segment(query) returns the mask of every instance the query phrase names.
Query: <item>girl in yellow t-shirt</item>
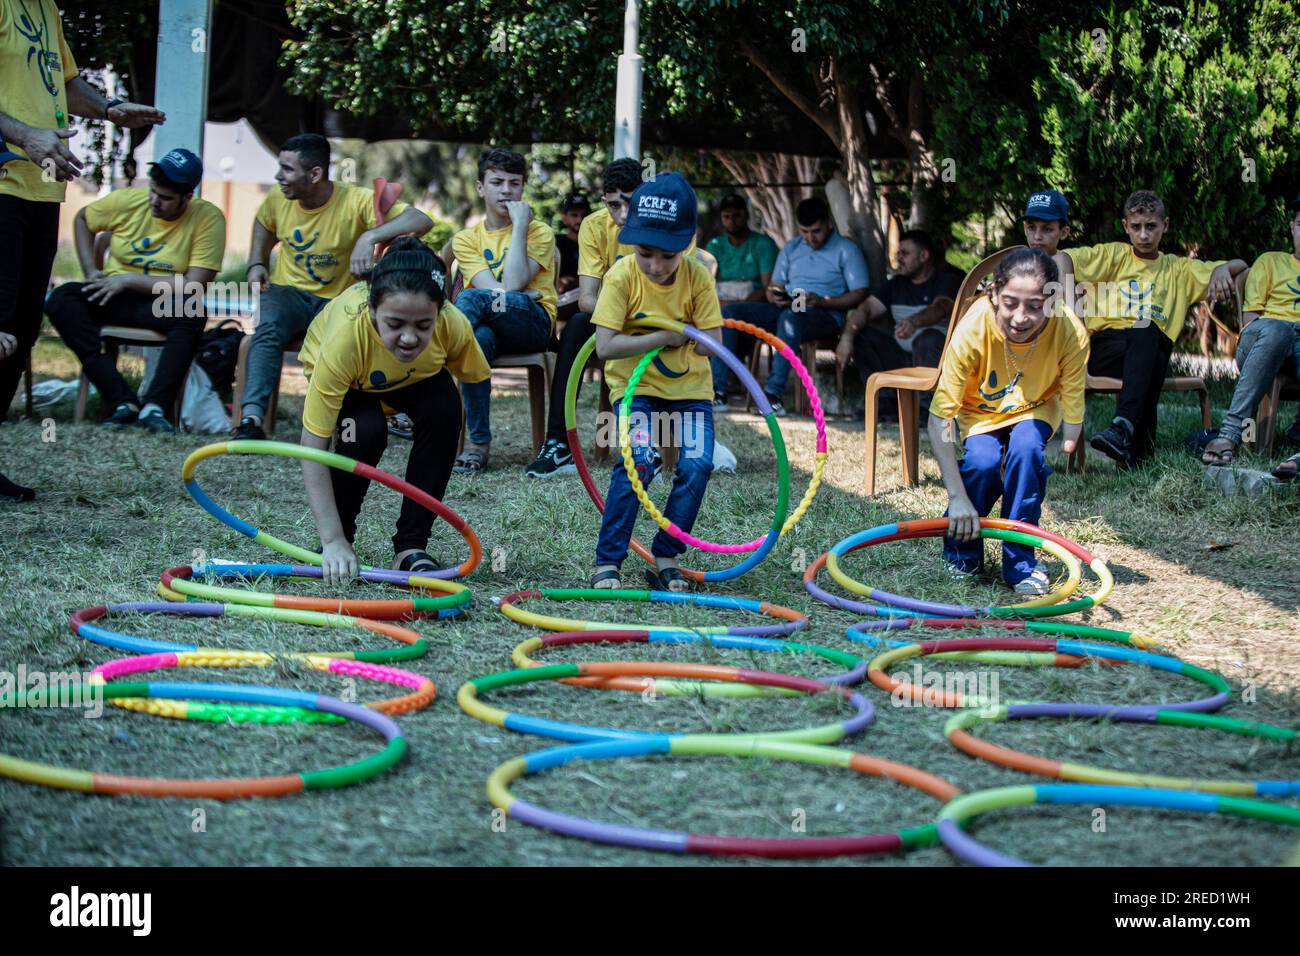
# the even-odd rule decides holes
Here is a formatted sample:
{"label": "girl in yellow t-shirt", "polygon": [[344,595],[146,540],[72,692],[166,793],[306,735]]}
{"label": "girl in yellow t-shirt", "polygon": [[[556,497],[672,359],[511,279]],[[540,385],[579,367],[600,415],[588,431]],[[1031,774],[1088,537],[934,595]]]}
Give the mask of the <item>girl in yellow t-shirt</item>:
{"label": "girl in yellow t-shirt", "polygon": [[[415,424],[405,480],[439,499],[444,495],[457,450],[461,417],[460,398],[452,375],[467,383],[486,380],[491,373],[466,317],[445,299],[445,264],[416,237],[398,238],[376,265],[367,283],[358,283],[339,295],[312,321],[300,355],[309,384],[304,409],[301,444],[325,450],[334,437],[337,453],[377,466],[388,442],[385,406],[407,413]],[[357,518],[370,481],[313,462],[303,461],[304,482],[322,543],[322,567],[327,583],[336,583],[356,574],[360,565],[353,549]],[[413,572],[437,571],[438,565],[425,551],[435,515],[419,505],[404,499],[393,539],[396,569]]]}
{"label": "girl in yellow t-shirt", "polygon": [[[1038,524],[1050,469],[1045,460],[1045,444],[1064,421],[1063,451],[1073,452],[1082,429],[1088,340],[1084,327],[1065,310],[1051,311],[1047,289],[1058,281],[1058,270],[1051,257],[1039,249],[1012,250],[1000,263],[989,298],[977,301],[964,315],[953,333],[930,408],[929,435],[949,497],[949,533],[944,542],[944,556],[957,575],[976,574],[981,570],[984,550],[977,519],[989,515],[996,500],[1002,498],[1002,517]],[[1002,578],[1021,594],[1045,594],[1050,584],[1044,567],[1035,561],[1034,548],[1008,542],[1003,545]],[[965,450],[961,463],[955,458],[959,435]]]}

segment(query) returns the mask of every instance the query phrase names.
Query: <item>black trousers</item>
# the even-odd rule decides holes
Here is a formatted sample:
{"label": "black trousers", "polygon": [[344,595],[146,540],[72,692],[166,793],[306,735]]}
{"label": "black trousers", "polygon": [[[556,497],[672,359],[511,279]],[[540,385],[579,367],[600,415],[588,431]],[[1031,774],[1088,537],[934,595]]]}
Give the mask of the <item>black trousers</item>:
{"label": "black trousers", "polygon": [[52,202],[36,202],[0,194],[0,299],[0,330],[15,335],[18,349],[12,355],[0,362],[0,417],[9,408],[32,348],[39,334],[46,291],[57,247],[60,204]]}
{"label": "black trousers", "polygon": [[872,373],[907,367],[922,366],[937,368],[940,362],[945,341],[945,328],[920,330],[913,335],[914,348],[911,354],[898,345],[892,333],[867,325],[859,331],[853,340],[853,356],[863,387]]}
{"label": "black trousers", "polygon": [[[382,403],[407,414],[414,423],[412,444],[405,475],[407,482],[439,499],[444,496],[458,448],[462,416],[461,396],[450,373],[444,369],[434,376],[405,387],[381,393],[350,390],[345,397],[339,415],[336,452],[377,467],[386,448],[389,434]],[[337,509],[347,541],[354,541],[357,520],[370,480],[331,468],[331,478]],[[436,515],[417,503],[404,498],[392,543],[396,553],[410,549],[425,549]]]}
{"label": "black trousers", "polygon": [[[568,320],[560,336],[550,398],[546,439],[555,439],[564,445],[566,434],[564,410],[567,383],[577,354],[594,332],[589,313],[577,312]],[[579,382],[579,396],[581,387]]]}
{"label": "black trousers", "polygon": [[1105,329],[1092,334],[1088,370],[1091,375],[1121,378],[1123,383],[1116,400],[1116,416],[1126,418],[1134,427],[1132,454],[1135,462],[1148,458],[1154,449],[1159,399],[1169,364],[1173,343],[1156,324],[1150,323],[1144,326],[1125,329]]}
{"label": "black trousers", "polygon": [[[205,324],[205,317],[159,317],[154,314],[155,296],[128,291],[120,293],[104,304],[90,303],[84,290],[85,283],[73,282],[59,286],[50,296],[46,306],[51,321],[65,343],[79,358],[87,377],[103,397],[103,406],[109,413],[120,404],[156,404],[169,414],[199,347]],[[166,338],[155,373],[145,394],[137,396],[117,369],[115,360],[104,353],[100,330],[104,325],[117,325],[150,330],[164,334]]]}

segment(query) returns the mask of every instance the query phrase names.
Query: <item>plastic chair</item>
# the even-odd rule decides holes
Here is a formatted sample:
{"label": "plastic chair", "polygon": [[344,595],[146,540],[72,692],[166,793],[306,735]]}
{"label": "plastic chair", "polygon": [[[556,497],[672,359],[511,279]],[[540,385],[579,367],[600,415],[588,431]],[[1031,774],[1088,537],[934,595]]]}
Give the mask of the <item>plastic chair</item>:
{"label": "plastic chair", "polygon": [[943,362],[957,324],[980,295],[979,288],[984,279],[995,272],[1003,257],[1022,246],[1016,245],[999,251],[980,262],[967,274],[959,289],[948,324],[943,351],[938,368],[915,366],[874,373],[868,378],[865,391],[865,453],[866,459],[865,492],[868,497],[874,496],[878,430],[877,397],[881,389],[892,388],[896,390],[899,414],[900,448],[904,487],[918,484],[919,464],[919,395],[934,390],[938,383]]}

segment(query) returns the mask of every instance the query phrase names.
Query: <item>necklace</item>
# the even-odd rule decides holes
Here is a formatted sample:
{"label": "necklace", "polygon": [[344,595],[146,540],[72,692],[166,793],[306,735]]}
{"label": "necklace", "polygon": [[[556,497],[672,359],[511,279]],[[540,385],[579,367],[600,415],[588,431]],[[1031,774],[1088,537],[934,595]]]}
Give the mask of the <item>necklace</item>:
{"label": "necklace", "polygon": [[1041,338],[1041,334],[1033,340],[1024,358],[1024,364],[1017,362],[1011,349],[1007,337],[1003,338],[1005,362],[1008,368],[1014,370],[1015,374],[1012,386],[1023,375],[1025,368],[1032,359]]}

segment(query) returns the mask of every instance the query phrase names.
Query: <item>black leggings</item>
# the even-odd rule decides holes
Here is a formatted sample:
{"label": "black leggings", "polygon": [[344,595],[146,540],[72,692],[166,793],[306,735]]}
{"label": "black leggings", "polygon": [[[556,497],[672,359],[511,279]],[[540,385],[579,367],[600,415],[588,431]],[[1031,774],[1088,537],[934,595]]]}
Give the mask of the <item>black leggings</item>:
{"label": "black leggings", "polygon": [[11,403],[32,348],[39,335],[47,286],[58,243],[59,203],[30,201],[7,195],[0,195],[0,299],[0,330],[14,335],[17,340],[17,349],[12,355],[0,361],[0,418],[4,415]]}
{"label": "black leggings", "polygon": [[[462,414],[460,394],[450,373],[444,369],[430,378],[396,390],[381,393],[351,390],[345,396],[339,415],[336,452],[377,467],[388,444],[388,425],[381,403],[406,413],[414,423],[413,439],[405,476],[407,482],[439,499],[444,496],[458,448]],[[338,513],[348,542],[355,538],[357,518],[370,481],[332,468],[331,479]],[[404,498],[392,543],[396,552],[426,548],[435,515],[417,503]]]}
{"label": "black leggings", "polygon": [[[589,313],[578,312],[568,320],[561,334],[552,381],[546,438],[558,441],[567,449],[565,419],[565,400],[568,380],[577,354],[590,338],[594,330]],[[579,395],[581,391],[581,381],[579,381]]]}

